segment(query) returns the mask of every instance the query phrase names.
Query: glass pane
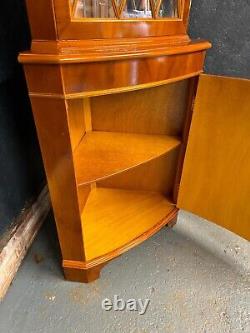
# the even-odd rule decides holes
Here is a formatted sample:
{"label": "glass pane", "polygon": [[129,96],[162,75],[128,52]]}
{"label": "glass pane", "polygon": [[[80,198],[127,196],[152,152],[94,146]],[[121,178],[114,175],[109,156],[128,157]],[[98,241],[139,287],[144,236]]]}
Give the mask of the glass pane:
{"label": "glass pane", "polygon": [[81,18],[85,17],[92,18],[90,17],[103,18],[114,18],[115,16],[111,0],[77,0],[73,6],[72,14],[74,18]]}
{"label": "glass pane", "polygon": [[151,18],[152,16],[152,14],[149,0],[127,0],[123,13],[123,17],[128,18]]}
{"label": "glass pane", "polygon": [[178,17],[178,0],[162,0],[158,14],[159,17]]}

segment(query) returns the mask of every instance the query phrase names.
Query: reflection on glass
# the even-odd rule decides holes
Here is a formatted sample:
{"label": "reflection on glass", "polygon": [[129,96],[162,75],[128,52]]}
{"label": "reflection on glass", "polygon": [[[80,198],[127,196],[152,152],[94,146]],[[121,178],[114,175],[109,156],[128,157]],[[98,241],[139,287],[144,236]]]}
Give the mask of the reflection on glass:
{"label": "reflection on glass", "polygon": [[162,0],[158,14],[159,17],[178,17],[178,3],[177,5],[178,0]]}
{"label": "reflection on glass", "polygon": [[88,18],[92,17],[101,18],[111,18],[115,17],[115,16],[111,0],[75,0],[73,4],[73,10],[72,8],[73,17],[76,18],[88,17]]}
{"label": "reflection on glass", "polygon": [[123,17],[128,18],[147,18],[147,17],[151,18],[152,16],[150,4],[150,1],[148,0],[127,0],[124,10],[123,15]]}

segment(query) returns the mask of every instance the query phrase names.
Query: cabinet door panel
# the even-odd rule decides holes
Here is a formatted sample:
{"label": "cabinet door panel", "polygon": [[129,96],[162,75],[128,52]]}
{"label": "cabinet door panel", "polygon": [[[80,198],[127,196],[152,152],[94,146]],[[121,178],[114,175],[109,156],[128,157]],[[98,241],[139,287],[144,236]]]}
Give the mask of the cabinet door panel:
{"label": "cabinet door panel", "polygon": [[178,207],[194,213],[236,233],[245,238],[250,239],[250,80],[204,75],[200,76],[197,94],[184,163],[177,203]]}

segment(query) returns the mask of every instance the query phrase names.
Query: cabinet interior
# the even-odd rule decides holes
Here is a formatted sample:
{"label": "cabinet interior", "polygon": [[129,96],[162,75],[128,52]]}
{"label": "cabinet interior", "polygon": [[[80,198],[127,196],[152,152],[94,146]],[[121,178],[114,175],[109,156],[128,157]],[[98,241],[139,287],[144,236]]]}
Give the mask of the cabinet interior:
{"label": "cabinet interior", "polygon": [[91,260],[114,250],[133,240],[162,222],[164,218],[176,210],[174,192],[183,139],[183,132],[189,96],[189,89],[190,79],[178,82],[129,92],[67,100],[68,117],[78,197],[84,231],[84,239],[86,260]]}

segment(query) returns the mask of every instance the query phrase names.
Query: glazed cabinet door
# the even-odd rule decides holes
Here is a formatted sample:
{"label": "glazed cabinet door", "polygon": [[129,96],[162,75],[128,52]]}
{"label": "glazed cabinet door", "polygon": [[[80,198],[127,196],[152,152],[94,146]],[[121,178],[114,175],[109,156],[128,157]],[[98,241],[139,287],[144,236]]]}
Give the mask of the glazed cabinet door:
{"label": "glazed cabinet door", "polygon": [[250,80],[206,75],[200,75],[196,99],[182,174],[177,203],[178,207],[196,214],[238,234],[246,239],[250,239]]}

